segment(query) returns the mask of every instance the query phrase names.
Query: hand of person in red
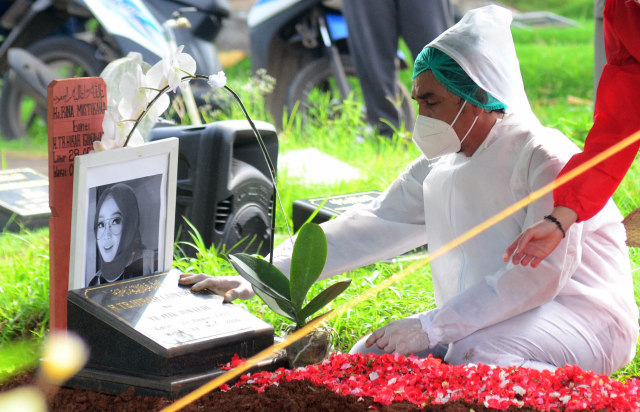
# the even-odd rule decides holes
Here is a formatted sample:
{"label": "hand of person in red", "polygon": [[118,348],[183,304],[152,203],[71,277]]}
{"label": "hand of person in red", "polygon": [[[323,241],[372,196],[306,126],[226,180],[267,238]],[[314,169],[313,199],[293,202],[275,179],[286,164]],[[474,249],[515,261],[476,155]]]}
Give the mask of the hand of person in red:
{"label": "hand of person in red", "polygon": [[554,223],[546,220],[541,220],[521,233],[506,250],[503,258],[506,263],[511,258],[513,265],[521,264],[526,267],[529,263],[534,268],[555,249],[562,239],[562,234],[558,229]]}
{"label": "hand of person in red", "polygon": [[504,262],[508,262],[510,257],[514,265],[521,264],[524,266],[530,265],[535,268],[550,254],[554,251],[563,238],[570,225],[574,223],[577,219],[577,214],[571,209],[564,207],[556,207],[551,214],[551,220],[545,219],[539,221],[528,228],[517,237],[507,248],[503,257]]}

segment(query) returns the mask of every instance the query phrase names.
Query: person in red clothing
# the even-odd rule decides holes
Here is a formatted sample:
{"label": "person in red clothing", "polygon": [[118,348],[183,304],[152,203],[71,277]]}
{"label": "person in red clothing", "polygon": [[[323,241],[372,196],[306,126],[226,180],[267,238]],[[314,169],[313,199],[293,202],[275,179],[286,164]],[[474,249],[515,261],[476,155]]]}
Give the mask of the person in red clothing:
{"label": "person in red clothing", "polygon": [[[604,37],[607,62],[603,68],[597,91],[593,119],[594,123],[586,138],[583,152],[574,155],[558,175],[563,175],[640,129],[640,106],[638,99],[638,88],[640,84],[640,0],[607,0],[604,9]],[[554,208],[550,214],[521,233],[505,251],[504,261],[511,259],[514,264],[530,265],[535,268],[555,249],[572,224],[589,219],[602,209],[622,180],[632,163],[640,146],[640,142],[636,142],[556,189],[554,193]]]}

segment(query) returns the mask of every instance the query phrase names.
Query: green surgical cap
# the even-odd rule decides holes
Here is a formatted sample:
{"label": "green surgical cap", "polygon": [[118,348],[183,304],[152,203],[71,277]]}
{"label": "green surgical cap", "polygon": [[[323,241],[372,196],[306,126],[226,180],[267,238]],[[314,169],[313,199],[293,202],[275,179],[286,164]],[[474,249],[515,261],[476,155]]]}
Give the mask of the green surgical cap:
{"label": "green surgical cap", "polygon": [[477,106],[489,110],[493,110],[506,109],[506,105],[478,86],[456,62],[446,54],[440,50],[432,47],[425,47],[417,57],[415,61],[412,80],[425,70],[431,70],[437,80],[451,92]]}

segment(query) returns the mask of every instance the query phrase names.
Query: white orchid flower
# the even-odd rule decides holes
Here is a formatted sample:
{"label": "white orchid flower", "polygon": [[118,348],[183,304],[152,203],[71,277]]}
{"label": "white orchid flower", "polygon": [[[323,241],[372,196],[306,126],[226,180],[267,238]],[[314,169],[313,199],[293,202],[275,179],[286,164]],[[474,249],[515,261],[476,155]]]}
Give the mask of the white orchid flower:
{"label": "white orchid flower", "polygon": [[[94,151],[103,151],[128,146],[144,145],[144,138],[155,124],[158,116],[165,112],[171,103],[166,93],[170,89],[175,93],[178,87],[182,88],[187,87],[190,81],[194,79],[207,80],[211,88],[226,88],[239,103],[246,117],[250,120],[249,116],[237,94],[226,86],[227,78],[223,71],[207,76],[196,74],[196,62],[190,55],[181,52],[185,46],[181,46],[153,66],[143,62],[140,54],[132,54],[110,63],[101,75],[107,84],[109,103],[103,119],[103,135],[100,141],[94,142]],[[254,132],[259,140],[259,132],[254,128]]]}
{"label": "white orchid flower", "polygon": [[119,86],[119,90],[121,98],[119,106],[120,112],[124,117],[134,118],[140,115],[146,107],[149,99],[147,80],[140,65],[137,65],[135,74],[128,72],[123,74],[120,80]]}
{"label": "white orchid flower", "polygon": [[94,144],[94,148],[97,151],[107,150],[118,147],[117,144],[117,138],[118,124],[120,121],[118,103],[112,100],[111,105],[109,105],[108,109],[104,114],[102,125],[103,134],[99,144]]}
{"label": "white orchid flower", "polygon": [[[135,76],[130,73],[125,73],[120,83],[120,96],[122,96],[119,106],[120,112],[123,118],[134,119],[140,116],[154,97],[156,97],[158,92],[144,73],[141,66],[137,66]],[[148,116],[154,118],[163,113],[169,107],[170,99],[166,94],[161,94],[149,109]]]}
{"label": "white orchid flower", "polygon": [[188,53],[182,53],[184,46],[179,46],[175,53],[168,55],[149,69],[147,76],[151,84],[160,89],[169,86],[172,91],[176,92],[177,88],[188,84],[188,80],[183,81],[182,78],[189,75],[194,77],[196,70],[196,62]]}
{"label": "white orchid flower", "polygon": [[[138,146],[142,145],[146,142],[145,141],[142,135],[138,129],[136,128],[131,135],[127,144],[127,146]],[[133,122],[126,122],[129,123],[127,133],[125,136],[128,135],[131,130],[133,126]],[[124,144],[125,140],[124,138],[122,141],[122,145]]]}
{"label": "white orchid flower", "polygon": [[213,88],[223,88],[226,84],[227,80],[224,71],[220,71],[216,74],[213,74],[209,76],[208,80],[208,84]]}
{"label": "white orchid flower", "polygon": [[110,150],[109,148],[105,147],[101,141],[102,140],[97,140],[93,142],[93,151],[91,152],[100,152],[108,150]]}
{"label": "white orchid flower", "polygon": [[144,62],[140,53],[131,52],[125,57],[120,58],[113,61],[107,65],[100,75],[104,79],[107,86],[107,95],[110,101],[113,100],[118,102],[122,99],[121,92],[121,84],[124,80],[124,76],[129,73],[136,73],[137,69],[137,66],[141,66],[142,72],[146,72],[151,67],[148,63]]}
{"label": "white orchid flower", "polygon": [[116,148],[123,147],[129,133],[133,132],[127,144],[129,146],[137,146],[144,143],[144,139],[138,129],[133,130],[135,120],[130,118],[126,118],[121,115],[121,111],[118,103],[113,101],[104,115],[102,126],[103,130],[103,135],[99,143],[94,143],[94,150],[99,151],[110,150]]}
{"label": "white orchid flower", "polygon": [[154,104],[148,107],[147,118],[155,120],[167,110],[170,104],[170,98],[165,94],[161,94],[154,103]]}

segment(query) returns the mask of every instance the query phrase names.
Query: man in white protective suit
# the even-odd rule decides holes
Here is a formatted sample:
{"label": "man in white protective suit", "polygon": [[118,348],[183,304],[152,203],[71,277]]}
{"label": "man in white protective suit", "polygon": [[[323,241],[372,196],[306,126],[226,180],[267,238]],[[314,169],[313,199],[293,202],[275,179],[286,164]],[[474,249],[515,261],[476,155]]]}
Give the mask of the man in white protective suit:
{"label": "man in white protective suit", "polygon": [[[510,30],[511,12],[498,6],[488,6],[470,11],[455,25],[425,47],[415,62],[412,93],[420,108],[413,139],[423,153],[372,203],[358,206],[322,225],[328,240],[328,256],[322,279],[394,256],[427,243],[432,252],[552,181],[578,148],[557,130],[543,127],[534,115],[527,100]],[[551,192],[430,263],[437,308],[389,323],[358,342],[351,351],[442,356],[450,364],[481,363],[551,369],[573,363],[601,374],[610,374],[633,360],[638,335],[638,317],[622,218],[612,201],[591,220],[571,226],[558,248],[535,269],[502,261],[504,250],[523,229],[542,219],[545,212],[553,208]],[[239,276],[227,277],[182,274],[181,284],[193,284],[193,290],[208,288],[224,295],[226,300],[253,297],[250,285]],[[290,241],[274,251],[274,262],[286,275],[290,264]]]}

